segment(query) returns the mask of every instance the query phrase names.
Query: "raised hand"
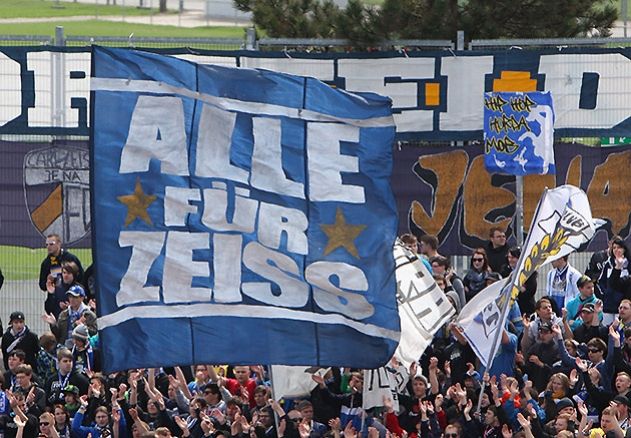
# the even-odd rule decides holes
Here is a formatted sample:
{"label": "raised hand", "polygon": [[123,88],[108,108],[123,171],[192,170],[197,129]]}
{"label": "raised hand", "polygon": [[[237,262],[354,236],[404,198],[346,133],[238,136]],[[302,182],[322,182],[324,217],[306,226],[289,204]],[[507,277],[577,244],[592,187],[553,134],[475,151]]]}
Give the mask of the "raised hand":
{"label": "raised hand", "polygon": [[507,424],[504,424],[502,427],[502,437],[505,438],[512,438],[513,434],[512,431]]}
{"label": "raised hand", "polygon": [[57,321],[55,317],[52,313],[46,313],[42,315],[41,318],[44,322],[50,325],[55,325]]}
{"label": "raised hand", "polygon": [[23,429],[25,427],[26,423],[26,421],[22,419],[19,415],[15,415],[13,418],[13,421],[19,429]]}
{"label": "raised hand", "polygon": [[427,402],[426,408],[428,415],[430,415],[434,414],[434,406],[431,401],[427,401],[426,404]]}
{"label": "raised hand", "polygon": [[438,369],[438,359],[435,357],[431,357],[429,363],[428,371],[431,372],[436,372]]}
{"label": "raised hand", "polygon": [[[204,436],[207,436],[214,432],[214,426],[210,418],[206,416],[201,422],[201,428],[204,434]],[[285,420],[284,419],[280,421],[279,428],[279,436],[283,436],[285,424]],[[281,425],[283,428],[282,433],[281,430]]]}
{"label": "raised hand", "polygon": [[434,402],[435,410],[436,412],[440,412],[441,411],[444,400],[444,399],[443,395],[439,393],[439,394],[436,395]]}
{"label": "raised hand", "polygon": [[555,338],[559,339],[562,338],[562,331],[559,325],[558,324],[554,324],[552,327],[552,331],[555,335]]}
{"label": "raised hand", "polygon": [[331,429],[333,431],[339,431],[341,428],[341,422],[339,417],[337,417],[330,420],[329,419],[328,425]]}
{"label": "raised hand", "polygon": [[529,315],[525,314],[522,315],[522,320],[525,330],[527,330],[530,326],[531,323]]}
{"label": "raised hand", "polygon": [[325,383],[324,379],[321,375],[317,374],[312,374],[311,377],[313,381],[317,383],[320,387],[324,388],[325,387]]}
{"label": "raised hand", "polygon": [[575,361],[576,366],[583,372],[587,371],[588,370],[588,366],[587,362],[578,357],[577,357]]}
{"label": "raised hand", "polygon": [[409,369],[409,373],[412,378],[415,377],[417,372],[418,366],[417,362],[412,362],[410,365]]}
{"label": "raised hand", "polygon": [[544,364],[543,363],[535,353],[528,358],[528,362],[529,362],[532,364],[536,365],[540,368],[542,368]]}
{"label": "raised hand", "polygon": [[444,366],[443,367],[445,375],[446,376],[448,377],[451,376],[451,372],[450,361],[448,361],[448,360],[444,362]]}
{"label": "raised hand", "polygon": [[111,416],[114,423],[119,423],[121,418],[121,414],[120,409],[112,409]]}
{"label": "raised hand", "polygon": [[578,373],[576,369],[572,369],[569,376],[570,383],[572,387],[574,387],[578,381],[579,379]]}
{"label": "raised hand", "polygon": [[580,401],[578,401],[577,406],[578,411],[580,414],[582,418],[586,418],[586,417],[588,414],[588,409],[584,402]]}
{"label": "raised hand", "polygon": [[128,409],[128,412],[131,418],[134,422],[138,420],[138,418],[139,418],[137,409],[134,407]]}
{"label": "raised hand", "polygon": [[351,421],[349,421],[344,429],[343,434],[344,434],[344,438],[357,438],[357,432],[353,425]]}
{"label": "raised hand", "polygon": [[609,327],[609,336],[614,340],[615,346],[619,346],[620,344],[620,338],[621,340],[620,334],[617,329],[619,326],[619,321],[616,319]]}
{"label": "raised hand", "polygon": [[35,386],[32,386],[27,395],[26,400],[27,405],[29,405],[33,403],[35,399]]}
{"label": "raised hand", "polygon": [[305,420],[304,420],[299,423],[298,428],[299,434],[301,438],[307,438],[310,436],[311,432],[311,427],[309,422]]}
{"label": "raised hand", "polygon": [[468,399],[463,411],[465,418],[470,418],[470,413],[473,407],[473,401],[470,399]]}
{"label": "raised hand", "polygon": [[285,418],[279,420],[277,437],[281,438],[284,436],[286,429],[287,423]]}
{"label": "raised hand", "polygon": [[517,416],[517,420],[522,428],[525,430],[529,430],[531,427],[530,419],[525,417],[524,416],[522,413],[518,413]]}

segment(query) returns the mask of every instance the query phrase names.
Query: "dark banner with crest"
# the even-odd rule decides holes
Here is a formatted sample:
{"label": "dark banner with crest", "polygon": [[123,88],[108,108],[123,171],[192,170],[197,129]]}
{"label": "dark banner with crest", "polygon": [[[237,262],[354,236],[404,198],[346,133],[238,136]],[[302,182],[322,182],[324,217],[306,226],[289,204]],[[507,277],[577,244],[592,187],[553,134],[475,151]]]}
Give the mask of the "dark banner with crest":
{"label": "dark banner with crest", "polygon": [[90,247],[90,209],[89,156],[88,143],[84,141],[62,141],[33,143],[0,141],[0,152],[2,159],[0,178],[2,190],[2,199],[0,210],[0,244],[31,247],[42,247],[47,234],[58,234],[63,239],[64,245],[76,247]]}

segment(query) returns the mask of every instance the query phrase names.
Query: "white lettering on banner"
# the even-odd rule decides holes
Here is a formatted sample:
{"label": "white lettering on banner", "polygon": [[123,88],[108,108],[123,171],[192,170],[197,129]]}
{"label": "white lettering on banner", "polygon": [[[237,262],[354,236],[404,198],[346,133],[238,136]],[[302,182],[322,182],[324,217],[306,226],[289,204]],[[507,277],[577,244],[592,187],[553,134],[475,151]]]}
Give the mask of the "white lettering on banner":
{"label": "white lettering on banner", "polygon": [[128,247],[132,248],[128,269],[121,280],[119,291],[116,295],[116,300],[119,307],[130,304],[145,302],[159,302],[160,298],[160,286],[145,286],[149,272],[154,262],[161,252],[164,243],[166,232],[150,232],[126,231],[119,234],[119,245],[121,248]]}
{"label": "white lettering on banner", "polygon": [[[414,132],[427,133],[433,132],[435,115],[439,117],[439,131],[463,132],[482,130],[482,113],[478,104],[482,100],[488,79],[493,72],[519,70],[519,59],[494,67],[494,56],[440,56],[441,69],[436,69],[436,57],[349,59],[300,59],[215,56],[181,54],[176,56],[194,61],[211,62],[233,66],[257,67],[316,77],[323,80],[344,84],[345,90],[378,93],[392,98],[398,133]],[[25,113],[29,127],[87,128],[90,84],[90,54],[86,52],[76,53],[41,51],[27,51],[26,67],[0,52],[0,67],[5,82],[0,127]],[[631,92],[631,62],[624,53],[560,54],[539,54],[538,71],[533,73],[540,76],[544,91],[551,91],[555,99],[556,129],[610,129],[630,118],[631,112],[623,103]],[[441,109],[421,108],[418,81],[437,81],[445,80],[447,101]],[[585,72],[598,75],[598,80],[587,93],[597,93],[594,97],[595,107],[581,108]],[[33,73],[33,90],[22,88],[23,76]],[[62,76],[58,86],[53,86],[52,77],[57,77]],[[32,99],[34,107],[24,107]]]}
{"label": "white lettering on banner", "polygon": [[195,174],[198,176],[224,178],[243,183],[247,183],[248,177],[247,171],[231,164],[230,159],[230,151],[232,136],[236,121],[236,114],[207,105],[203,105],[201,117],[199,124],[199,137],[197,143],[198,152],[196,156],[196,169]]}
{"label": "white lettering on banner", "polygon": [[[483,110],[485,83],[485,75],[493,73],[493,56],[480,56],[471,58],[453,57],[442,58],[441,75],[448,76],[446,112],[439,112],[439,129],[447,131],[461,131],[481,129],[483,122]],[[472,93],[472,90],[480,90],[476,93]]]}
{"label": "white lettering on banner", "polygon": [[[89,120],[90,64],[90,53],[45,52],[27,52],[27,70],[32,71],[34,76],[35,107],[28,107],[28,123],[30,127],[54,127],[73,128],[80,127],[81,110],[85,112],[84,124]],[[53,82],[51,78],[57,77],[60,71],[64,75],[60,79],[61,89],[52,86]],[[3,64],[1,71],[5,72]],[[3,94],[3,100],[7,97]],[[19,103],[21,107],[21,97]]]}
{"label": "white lettering on banner", "polygon": [[[390,97],[393,101],[394,117],[398,132],[412,131],[417,132],[432,132],[433,126],[434,110],[418,109],[419,103],[418,84],[415,80],[430,79],[435,78],[436,58],[405,58],[361,59],[338,59],[338,74],[340,78],[345,80],[345,89],[350,91],[373,92]],[[406,82],[391,83],[385,80],[389,78],[396,78]],[[399,113],[395,113],[401,108],[407,108]]]}
{"label": "white lettering on banner", "polygon": [[166,226],[182,226],[186,225],[186,221],[189,214],[195,214],[197,211],[197,207],[190,204],[190,201],[201,201],[201,192],[197,189],[168,186],[165,187],[164,210],[164,222]]}
{"label": "white lettering on banner", "polygon": [[322,81],[333,81],[335,78],[335,65],[334,60],[294,58],[266,58],[240,57],[240,66],[247,68],[258,68],[296,75],[314,77]]}
{"label": "white lettering on banner", "polygon": [[2,111],[0,111],[0,126],[4,126],[8,122],[20,116],[22,108],[21,67],[19,63],[8,57],[4,53],[0,52],[0,70],[2,73],[2,98],[3,102],[2,107]]}
{"label": "white lettering on banner", "polygon": [[[128,137],[122,152],[120,168],[120,173],[141,172],[148,170],[151,159],[160,160],[161,170],[164,174],[188,175],[188,151],[184,126],[184,114],[181,99],[174,97],[139,96],[132,117]],[[315,201],[333,201],[355,203],[365,203],[364,187],[342,183],[342,173],[358,173],[360,160],[355,156],[340,153],[341,142],[357,143],[359,139],[359,127],[337,124],[333,130],[330,123],[309,122],[307,126],[307,145],[310,200]],[[197,147],[195,176],[222,178],[247,184],[249,172],[230,163],[230,153],[232,134],[235,126],[236,114],[203,104]],[[282,168],[280,140],[282,127],[280,123],[269,123],[269,119],[253,119],[255,142],[251,179],[252,186],[295,197],[304,198],[303,185],[286,179]],[[205,203],[210,197],[219,207],[219,213],[213,210],[205,210],[204,219],[205,225],[218,230],[236,230],[246,232],[253,230],[254,204],[241,197],[237,197],[235,211],[243,207],[243,217],[236,213],[232,225],[225,217],[226,206],[225,193],[221,190],[209,189],[204,191]],[[275,178],[286,184],[282,191],[278,183],[271,182]],[[244,216],[253,219],[245,222],[240,221]],[[273,146],[268,150],[264,150],[264,146]],[[270,130],[265,134],[261,133],[263,129]],[[265,144],[256,146],[257,141]]]}
{"label": "white lettering on banner", "polygon": [[[631,92],[631,62],[625,55],[616,53],[607,54],[575,54],[541,55],[539,67],[540,72],[545,75],[545,90],[551,92],[554,98],[555,110],[555,129],[583,127],[588,128],[610,128],[629,118],[631,114],[626,103]],[[580,109],[581,90],[583,86],[583,76],[586,72],[599,74],[596,101],[596,107],[592,109]]]}
{"label": "white lettering on banner", "polygon": [[[374,314],[374,307],[368,302],[364,296],[356,292],[368,291],[368,282],[363,271],[357,267],[345,263],[335,262],[318,261],[313,263],[305,269],[305,279],[314,286],[314,299],[321,308],[328,311],[342,313],[358,320],[368,318]],[[338,278],[339,288],[332,281],[333,275]]]}
{"label": "white lettering on banner", "polygon": [[307,217],[302,211],[268,203],[262,202],[260,208],[258,234],[259,241],[266,246],[275,249],[280,249],[283,233],[286,235],[287,249],[290,252],[304,255],[308,255],[308,241],[306,233],[309,223]]}
{"label": "white lettering on banner", "polygon": [[192,286],[193,277],[208,277],[210,273],[208,262],[198,261],[193,260],[193,250],[209,250],[209,235],[205,233],[196,233],[169,231],[167,235],[162,282],[164,303],[181,303],[210,300],[212,289]]}
{"label": "white lettering on banner", "polygon": [[251,242],[245,247],[243,258],[244,265],[253,272],[273,282],[278,286],[280,293],[273,293],[270,282],[249,282],[241,284],[243,293],[259,301],[274,305],[297,308],[304,307],[307,303],[309,295],[309,286],[300,280],[298,266],[294,260],[285,254],[271,250],[256,242]]}
{"label": "white lettering on banner", "polygon": [[282,167],[281,144],[281,121],[277,119],[273,119],[258,117],[252,119],[253,126],[254,146],[252,157],[252,171],[251,182],[252,186],[264,190],[280,194],[304,199],[304,184],[289,180],[286,176]]}
{"label": "white lettering on banner", "polygon": [[176,97],[168,96],[146,96],[140,95],[138,98],[132,115],[127,139],[122,151],[119,173],[146,172],[152,159],[159,159],[162,173],[188,176],[188,152],[184,120],[184,112],[182,100]]}
{"label": "white lettering on banner", "polygon": [[[249,242],[241,254],[240,250],[242,242],[241,236],[214,233],[213,238],[213,266],[215,272],[230,270],[215,276],[215,289],[200,287],[192,287],[193,277],[208,278],[210,274],[209,261],[193,261],[193,250],[209,249],[210,233],[195,233],[175,231],[155,232],[121,231],[119,241],[120,247],[132,247],[132,254],[117,296],[117,306],[150,301],[159,301],[159,286],[145,286],[150,271],[166,245],[162,279],[164,302],[169,304],[176,303],[209,302],[228,303],[243,302],[241,293],[266,304],[291,308],[301,308],[307,304],[309,297],[309,285],[313,286],[313,300],[323,310],[344,315],[357,320],[368,318],[374,314],[374,308],[361,293],[368,290],[368,281],[362,270],[346,263],[317,261],[304,268],[306,282],[301,280],[298,266],[295,261],[285,254],[269,249],[257,242]],[[270,282],[248,282],[241,283],[241,264]],[[334,276],[338,278],[339,288],[331,281]],[[280,292],[272,290],[271,282],[276,284]]]}
{"label": "white lettering on banner", "polygon": [[342,172],[355,173],[359,172],[359,161],[356,156],[344,155],[340,153],[340,141],[357,143],[359,139],[359,128],[346,125],[336,125],[334,129],[329,123],[309,123],[307,127],[307,146],[309,177],[309,196],[312,201],[336,201],[361,204],[365,203],[364,187],[342,183]]}

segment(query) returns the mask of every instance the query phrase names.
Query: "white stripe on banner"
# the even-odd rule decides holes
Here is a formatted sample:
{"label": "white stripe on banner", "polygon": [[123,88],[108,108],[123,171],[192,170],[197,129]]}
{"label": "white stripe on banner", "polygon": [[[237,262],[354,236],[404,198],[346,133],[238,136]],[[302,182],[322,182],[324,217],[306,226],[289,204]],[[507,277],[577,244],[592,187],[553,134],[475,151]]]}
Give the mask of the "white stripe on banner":
{"label": "white stripe on banner", "polygon": [[130,306],[108,315],[103,316],[98,319],[99,330],[118,325],[132,319],[149,318],[191,318],[211,316],[222,316],[273,319],[285,319],[312,322],[322,324],[337,324],[349,327],[369,336],[377,336],[399,342],[400,332],[386,329],[375,325],[358,322],[337,314],[320,314],[283,308],[252,305],[229,305],[205,303],[195,304],[142,306]]}
{"label": "white stripe on banner", "polygon": [[[218,97],[157,81],[141,80],[133,80],[110,78],[91,78],[91,91],[144,92],[158,94],[175,94],[202,101],[228,111],[234,111],[259,115],[280,116],[316,122],[338,122],[362,128],[395,126],[393,116],[377,117],[366,119],[358,119],[344,118],[309,110],[257,102],[243,101],[228,98]],[[361,96],[353,95],[361,100]]]}

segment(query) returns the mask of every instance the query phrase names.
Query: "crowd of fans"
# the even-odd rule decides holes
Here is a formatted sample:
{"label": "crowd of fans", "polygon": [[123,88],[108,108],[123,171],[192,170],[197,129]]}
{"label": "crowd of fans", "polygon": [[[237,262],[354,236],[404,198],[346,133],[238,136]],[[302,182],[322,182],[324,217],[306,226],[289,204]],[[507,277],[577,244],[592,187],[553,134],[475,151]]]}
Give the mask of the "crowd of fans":
{"label": "crowd of fans", "polygon": [[[270,370],[263,366],[198,365],[180,368],[136,369],[105,375],[101,372],[95,301],[90,285],[91,269],[84,271],[79,259],[62,248],[61,239],[55,234],[47,237],[48,256],[42,263],[39,284],[46,297],[44,319],[51,329],[39,337],[28,329],[23,312],[13,311],[1,344],[5,372],[0,379],[0,438],[166,438],[170,437],[213,438],[348,438],[573,437],[631,437],[631,287],[625,242],[617,236],[610,240],[608,249],[595,253],[584,275],[571,266],[567,257],[557,260],[545,281],[545,296],[535,301],[538,277],[536,273],[526,282],[511,309],[498,352],[489,370],[483,369],[455,320],[440,329],[419,361],[406,369],[394,357],[387,367],[400,378],[395,393],[383,399],[383,407],[362,409],[363,370],[336,368],[311,376],[316,385],[309,396],[275,402],[271,392]],[[493,228],[487,247],[474,249],[469,270],[460,276],[452,269],[449,258],[438,253],[438,240],[433,236],[402,235],[402,240],[429,268],[457,312],[488,285],[512,274],[522,249],[507,246],[504,230]]]}

